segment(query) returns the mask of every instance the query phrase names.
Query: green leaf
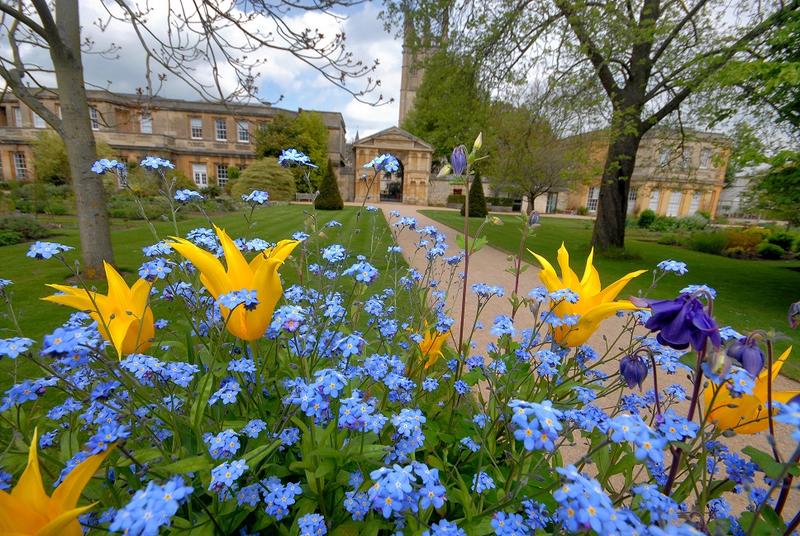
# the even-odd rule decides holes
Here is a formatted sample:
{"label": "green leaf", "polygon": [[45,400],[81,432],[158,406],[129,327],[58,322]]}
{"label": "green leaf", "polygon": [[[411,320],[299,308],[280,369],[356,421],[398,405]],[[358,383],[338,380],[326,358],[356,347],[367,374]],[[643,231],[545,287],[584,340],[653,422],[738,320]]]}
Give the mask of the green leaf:
{"label": "green leaf", "polygon": [[199,394],[192,406],[190,413],[190,419],[193,428],[197,434],[202,434],[201,426],[203,417],[214,385],[212,372],[209,372],[203,376],[198,390]]}
{"label": "green leaf", "polygon": [[[772,455],[751,446],[743,448],[742,452],[750,457],[753,462],[756,463],[767,476],[774,480],[780,478],[784,471],[784,465],[774,460]],[[794,469],[796,472],[797,466],[795,465]]]}
{"label": "green leaf", "polygon": [[478,251],[482,248],[488,243],[488,239],[484,236],[481,236],[476,239],[470,244],[470,252],[471,254]]}
{"label": "green leaf", "polygon": [[204,455],[199,455],[187,458],[159,467],[162,471],[169,473],[181,473],[196,472],[211,468],[212,464]]}

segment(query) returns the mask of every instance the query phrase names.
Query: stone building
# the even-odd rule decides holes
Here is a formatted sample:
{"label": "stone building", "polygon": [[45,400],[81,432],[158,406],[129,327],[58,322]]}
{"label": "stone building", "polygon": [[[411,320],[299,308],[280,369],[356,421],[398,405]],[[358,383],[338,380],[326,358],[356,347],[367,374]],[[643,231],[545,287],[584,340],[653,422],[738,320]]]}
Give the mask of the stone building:
{"label": "stone building", "polygon": [[[137,162],[147,155],[155,155],[172,160],[178,169],[195,182],[199,188],[227,183],[227,170],[229,166],[245,167],[256,158],[254,139],[255,130],[271,122],[278,113],[295,115],[299,112],[258,104],[239,105],[190,101],[157,97],[145,100],[136,95],[111,93],[104,91],[88,91],[90,107],[90,120],[98,142],[105,142],[113,149],[118,159]],[[33,161],[32,144],[40,132],[47,127],[44,121],[12,95],[0,102],[0,178],[7,180],[27,180],[33,176]],[[320,115],[328,130],[328,157],[338,177],[345,165],[346,149],[346,131],[343,116],[338,112],[320,111]],[[59,105],[55,97],[44,101],[46,106],[58,115]]]}
{"label": "stone building", "polygon": [[[731,147],[730,139],[720,134],[688,130],[679,131],[663,128],[654,128],[644,136],[638,150],[628,201],[628,214],[637,214],[648,208],[661,215],[681,217],[704,211],[714,216],[724,184]],[[580,136],[587,145],[586,172],[582,178],[535,200],[535,208],[541,212],[575,212],[584,207],[589,214],[594,214],[597,209],[602,169],[608,148],[608,136],[606,131],[598,131]]]}

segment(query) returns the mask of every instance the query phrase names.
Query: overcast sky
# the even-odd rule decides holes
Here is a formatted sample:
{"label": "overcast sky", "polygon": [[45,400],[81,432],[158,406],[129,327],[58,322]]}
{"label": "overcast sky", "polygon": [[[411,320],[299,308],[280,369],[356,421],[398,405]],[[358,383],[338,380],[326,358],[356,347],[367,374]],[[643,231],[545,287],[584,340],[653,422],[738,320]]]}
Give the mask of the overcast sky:
{"label": "overcast sky", "polygon": [[[367,2],[339,14],[347,17],[340,21],[316,12],[307,12],[286,18],[294,29],[317,28],[327,36],[343,30],[347,37],[347,46],[354,56],[369,64],[379,58],[380,64],[374,77],[381,80],[380,92],[386,99],[395,98],[393,103],[377,107],[360,103],[347,92],[334,86],[313,69],[287,53],[264,50],[264,56],[268,62],[260,68],[261,76],[257,83],[261,98],[274,102],[281,95],[285,96],[276,106],[289,109],[301,108],[342,112],[345,118],[348,139],[352,139],[357,132],[362,136],[397,124],[402,51],[401,42],[383,29],[383,24],[378,18],[380,6]],[[103,33],[93,24],[103,13],[98,2],[81,2],[83,33],[96,41],[95,49],[100,50],[112,42],[121,47],[119,59],[111,59],[98,55],[83,55],[87,81],[120,92],[132,92],[145,85],[145,61],[141,46],[130,25],[115,21]],[[168,80],[159,95],[166,97],[197,99],[199,95],[192,89],[167,72]],[[157,26],[160,17],[155,14],[150,17],[151,28]],[[361,81],[355,81],[351,85],[357,90]],[[225,77],[224,70],[221,77],[231,81],[232,76]],[[167,4],[160,1],[150,5]]]}

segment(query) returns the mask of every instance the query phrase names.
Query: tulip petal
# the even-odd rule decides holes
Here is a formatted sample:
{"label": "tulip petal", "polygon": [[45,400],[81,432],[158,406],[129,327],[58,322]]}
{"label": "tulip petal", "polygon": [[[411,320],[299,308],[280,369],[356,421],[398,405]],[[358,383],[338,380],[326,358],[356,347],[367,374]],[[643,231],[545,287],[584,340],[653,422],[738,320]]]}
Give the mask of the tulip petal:
{"label": "tulip petal", "polygon": [[[122,358],[124,354],[125,341],[129,334],[129,331],[136,320],[132,315],[120,315],[108,321],[108,328],[110,341],[115,348],[120,358]],[[132,336],[136,337],[138,335],[135,334]]]}
{"label": "tulip petal", "polygon": [[51,498],[53,502],[59,506],[60,510],[67,510],[75,508],[78,501],[83,490],[111,451],[112,446],[105,451],[91,456],[79,464],[73,469],[56,489]]}
{"label": "tulip petal", "polygon": [[41,474],[38,459],[38,430],[35,428],[29,449],[28,463],[26,468],[16,485],[11,492],[11,496],[16,499],[23,501],[34,511],[42,514],[46,516],[48,509],[49,498],[45,492],[43,487]]}
{"label": "tulip petal", "polygon": [[269,259],[277,259],[283,261],[286,259],[300,242],[296,240],[281,240],[273,247],[264,250],[255,256],[250,262],[250,269],[255,273],[261,265],[264,262]]}
{"label": "tulip petal", "polygon": [[112,303],[123,304],[129,299],[130,289],[125,281],[122,277],[112,265],[103,260],[108,286],[107,296]]}
{"label": "tulip petal", "polygon": [[593,255],[594,251],[592,247],[587,258],[584,273],[579,285],[583,288],[583,294],[590,296],[593,296],[599,293],[601,289],[601,283],[599,274],[593,265]]}
{"label": "tulip petal", "polygon": [[613,301],[625,286],[633,279],[647,272],[647,270],[639,270],[627,274],[602,290],[596,297],[597,302]]}
{"label": "tulip petal", "polygon": [[543,257],[530,250],[528,250],[537,260],[542,267],[539,273],[539,277],[546,289],[551,292],[565,288],[561,281],[558,277],[552,265]]}
{"label": "tulip petal", "polygon": [[283,262],[277,259],[267,259],[253,276],[253,280],[259,304],[253,312],[246,312],[244,317],[248,336],[245,340],[254,340],[262,337],[271,321],[275,308],[282,295],[283,291],[278,271]]}
{"label": "tulip petal", "polygon": [[234,290],[249,289],[251,284],[252,276],[252,272],[249,266],[241,252],[227,233],[219,227],[215,226],[215,230],[223,250],[227,269],[226,273],[231,284]]}
{"label": "tulip petal", "polygon": [[557,260],[560,268],[561,278],[565,288],[568,288],[578,294],[582,294],[580,284],[576,274],[571,268],[569,264],[569,254],[563,242],[557,253]]}
{"label": "tulip petal", "polygon": [[83,532],[77,518],[94,507],[96,503],[82,507],[76,508],[63,512],[49,522],[36,533],[36,536],[82,536]]}
{"label": "tulip petal", "polygon": [[82,311],[95,311],[95,306],[92,300],[97,295],[84,289],[55,284],[48,284],[47,286],[64,294],[59,294],[43,297],[42,300],[67,306]]}
{"label": "tulip petal", "polygon": [[0,534],[6,535],[15,533],[30,534],[30,529],[41,526],[47,523],[47,517],[42,513],[35,511],[23,500],[14,497],[4,491],[0,490]]}
{"label": "tulip petal", "polygon": [[613,302],[603,303],[594,307],[581,316],[576,326],[565,328],[557,328],[555,337],[556,341],[563,346],[574,347],[584,344],[597,329],[602,321],[621,310],[635,310],[639,308],[627,300]]}
{"label": "tulip petal", "polygon": [[130,294],[129,303],[124,305],[124,307],[134,313],[134,317],[141,319],[148,308],[148,302],[150,294],[151,283],[144,279],[138,279],[130,289],[129,294]]}
{"label": "tulip petal", "polygon": [[170,246],[187,259],[197,268],[205,279],[204,284],[214,298],[231,290],[240,290],[238,289],[233,289],[227,274],[221,262],[213,255],[209,252],[197,246],[185,239],[173,237],[173,241],[169,243]]}

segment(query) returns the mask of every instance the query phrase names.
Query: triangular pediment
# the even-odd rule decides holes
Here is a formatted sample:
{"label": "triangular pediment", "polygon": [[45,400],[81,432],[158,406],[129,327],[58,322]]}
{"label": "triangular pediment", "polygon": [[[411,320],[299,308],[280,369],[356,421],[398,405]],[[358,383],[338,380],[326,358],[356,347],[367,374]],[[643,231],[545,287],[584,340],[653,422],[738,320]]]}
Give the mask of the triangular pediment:
{"label": "triangular pediment", "polygon": [[401,146],[406,145],[408,149],[433,152],[433,146],[427,142],[405,130],[395,126],[393,126],[355,141],[352,146],[356,147],[395,146]]}

